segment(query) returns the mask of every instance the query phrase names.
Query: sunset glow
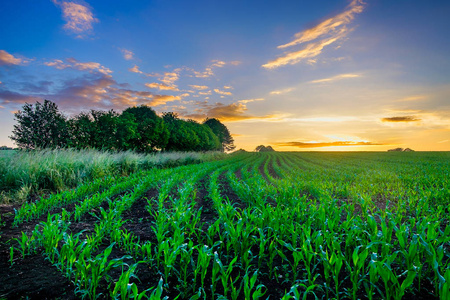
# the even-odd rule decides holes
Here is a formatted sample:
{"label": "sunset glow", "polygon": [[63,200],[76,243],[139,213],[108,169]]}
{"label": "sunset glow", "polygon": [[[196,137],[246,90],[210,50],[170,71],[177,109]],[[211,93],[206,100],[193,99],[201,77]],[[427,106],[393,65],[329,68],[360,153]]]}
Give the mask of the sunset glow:
{"label": "sunset glow", "polygon": [[47,99],[57,103],[61,111],[70,116],[89,109],[115,110],[120,111],[130,106],[146,104],[159,113],[171,111],[183,117],[201,121],[208,117],[220,119],[233,134],[236,147],[250,151],[259,145],[271,145],[276,151],[384,151],[395,147],[411,148],[417,151],[450,151],[450,41],[448,37],[450,1],[373,1],[369,0],[278,1],[100,1],[26,0],[21,2],[3,1],[0,5],[0,145],[15,146],[9,138],[14,124],[14,113],[25,104]]}

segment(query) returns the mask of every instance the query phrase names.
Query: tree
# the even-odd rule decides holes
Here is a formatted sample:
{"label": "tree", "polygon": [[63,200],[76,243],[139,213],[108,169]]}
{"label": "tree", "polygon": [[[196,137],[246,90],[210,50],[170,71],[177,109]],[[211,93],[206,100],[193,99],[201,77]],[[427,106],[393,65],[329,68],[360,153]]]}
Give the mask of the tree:
{"label": "tree", "polygon": [[127,108],[121,115],[128,114],[133,116],[137,125],[134,137],[130,139],[129,143],[131,148],[140,152],[152,152],[166,147],[169,139],[169,131],[166,124],[161,117],[159,117],[153,109],[144,105]]}
{"label": "tree", "polygon": [[94,143],[94,133],[95,129],[93,119],[90,113],[83,112],[68,120],[68,123],[70,135],[70,141],[69,146],[75,148],[80,149],[93,147]]}
{"label": "tree", "polygon": [[221,144],[221,151],[231,151],[235,149],[234,140],[231,135],[226,126],[223,124],[218,120],[214,118],[208,118],[202,123],[210,127],[214,134],[218,137]]}
{"label": "tree", "polygon": [[48,148],[59,148],[68,146],[69,138],[69,132],[65,116],[61,113],[60,113],[56,104],[48,100],[44,100],[44,104],[37,101],[35,105],[26,103],[21,110],[15,113],[15,120],[19,123],[14,126],[11,138],[19,148],[29,149]]}
{"label": "tree", "polygon": [[112,150],[117,149],[117,138],[118,120],[119,114],[112,109],[108,111],[91,110],[90,114],[91,114],[93,120],[92,125],[91,146],[97,149]]}
{"label": "tree", "polygon": [[268,146],[260,145],[255,148],[255,152],[273,152],[275,151],[270,145]]}

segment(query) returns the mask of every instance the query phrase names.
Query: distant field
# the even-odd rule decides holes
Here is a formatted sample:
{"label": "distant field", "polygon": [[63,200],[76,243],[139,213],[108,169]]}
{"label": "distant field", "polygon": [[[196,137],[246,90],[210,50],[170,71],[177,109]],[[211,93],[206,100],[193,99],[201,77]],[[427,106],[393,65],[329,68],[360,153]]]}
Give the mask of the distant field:
{"label": "distant field", "polygon": [[99,178],[79,185],[74,189],[18,206],[0,206],[3,226],[0,230],[0,298],[99,298],[125,299],[142,297],[146,299],[276,299],[450,299],[450,152],[383,153],[377,152],[327,152],[272,153],[243,153],[228,155],[225,159],[172,168],[137,170],[125,177],[119,174]]}

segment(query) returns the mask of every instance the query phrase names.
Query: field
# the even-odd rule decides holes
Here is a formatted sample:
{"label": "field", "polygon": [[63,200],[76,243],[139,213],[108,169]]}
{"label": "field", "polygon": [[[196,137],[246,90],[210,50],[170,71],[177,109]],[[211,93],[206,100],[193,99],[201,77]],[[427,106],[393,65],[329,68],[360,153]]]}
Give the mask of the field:
{"label": "field", "polygon": [[450,299],[450,152],[378,153],[319,153],[309,152],[287,153],[267,153],[240,153],[229,155],[224,159],[177,167],[140,169],[125,176],[118,174],[101,177],[79,184],[76,188],[48,195],[20,205],[0,205],[0,298],[63,299],[268,299]]}

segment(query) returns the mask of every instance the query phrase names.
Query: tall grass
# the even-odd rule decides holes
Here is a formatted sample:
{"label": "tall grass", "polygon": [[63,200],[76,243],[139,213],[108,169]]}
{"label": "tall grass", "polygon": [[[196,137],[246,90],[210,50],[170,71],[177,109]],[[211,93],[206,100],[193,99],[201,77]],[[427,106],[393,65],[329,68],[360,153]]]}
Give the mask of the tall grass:
{"label": "tall grass", "polygon": [[15,202],[22,202],[33,195],[49,192],[61,191],[98,178],[110,175],[117,176],[126,176],[139,170],[154,168],[170,167],[224,158],[224,154],[219,152],[208,152],[204,153],[192,152],[173,152],[149,154],[139,154],[131,151],[119,152],[100,151],[91,149],[80,150],[70,149],[59,149],[57,150],[22,151],[15,151],[6,155],[0,155],[0,203]]}

